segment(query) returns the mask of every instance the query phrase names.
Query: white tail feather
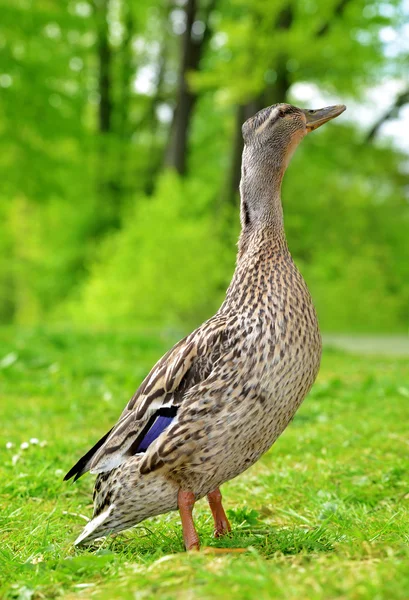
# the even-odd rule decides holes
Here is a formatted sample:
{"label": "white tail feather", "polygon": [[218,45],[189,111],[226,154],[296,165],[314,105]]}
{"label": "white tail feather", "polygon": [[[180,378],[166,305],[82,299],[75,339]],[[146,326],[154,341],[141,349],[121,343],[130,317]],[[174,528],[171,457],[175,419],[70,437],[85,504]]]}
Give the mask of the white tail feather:
{"label": "white tail feather", "polygon": [[75,540],[74,545],[79,545],[95,531],[109,516],[114,509],[116,504],[111,504],[106,510],[91,520],[85,527],[83,531],[77,539]]}

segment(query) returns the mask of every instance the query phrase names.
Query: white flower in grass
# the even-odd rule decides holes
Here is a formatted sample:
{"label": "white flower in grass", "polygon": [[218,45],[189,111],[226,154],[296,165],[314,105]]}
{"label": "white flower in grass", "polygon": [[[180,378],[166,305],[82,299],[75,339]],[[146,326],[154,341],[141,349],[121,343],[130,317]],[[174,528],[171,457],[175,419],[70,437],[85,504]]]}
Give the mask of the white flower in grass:
{"label": "white flower in grass", "polygon": [[64,474],[64,471],[61,469],[56,469],[55,472],[55,476],[60,477]]}
{"label": "white flower in grass", "polygon": [[41,554],[40,554],[36,556],[30,561],[31,563],[32,564],[40,564],[38,563],[44,562],[44,556]]}
{"label": "white flower in grass", "polygon": [[39,442],[38,438],[32,437],[34,438],[30,438],[29,442],[31,443],[29,444],[35,445],[39,444]]}
{"label": "white flower in grass", "polygon": [[10,449],[14,447],[14,444],[11,442],[7,442],[6,445],[6,449]]}
{"label": "white flower in grass", "polygon": [[40,442],[39,445],[40,447],[44,447],[49,443],[45,440],[44,440]]}
{"label": "white flower in grass", "polygon": [[15,454],[14,456],[13,454],[12,461],[12,465],[15,466],[18,461],[19,460],[21,455],[19,454]]}
{"label": "white flower in grass", "polygon": [[20,448],[23,450],[25,450],[29,448],[29,444],[28,442],[24,442],[20,444]]}

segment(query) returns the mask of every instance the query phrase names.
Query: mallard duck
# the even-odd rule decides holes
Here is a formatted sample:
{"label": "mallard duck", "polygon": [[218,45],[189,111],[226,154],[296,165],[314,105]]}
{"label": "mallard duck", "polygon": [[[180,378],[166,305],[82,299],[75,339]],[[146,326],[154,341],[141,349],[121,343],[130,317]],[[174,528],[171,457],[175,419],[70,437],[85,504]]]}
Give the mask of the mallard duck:
{"label": "mallard duck", "polygon": [[345,106],[341,105],[315,110],[304,110],[288,104],[277,104],[262,110],[243,124],[244,146],[240,189],[241,199],[241,230],[236,268],[224,301],[217,313],[176,345],[155,365],[126,406],[117,423],[78,461],[64,478],[79,477],[87,471],[98,474],[95,485],[93,517],[74,544],[87,543],[97,538],[132,527],[148,517],[179,509],[186,550],[199,549],[199,541],[192,515],[195,501],[207,495],[214,520],[215,536],[223,535],[231,529],[223,507],[220,486],[249,468],[266,452],[285,429],[313,384],[319,369],[321,354],[321,340],[316,313],[308,289],[289,252],[284,231],[280,191],[282,179],[292,154],[304,135],[344,112]]}

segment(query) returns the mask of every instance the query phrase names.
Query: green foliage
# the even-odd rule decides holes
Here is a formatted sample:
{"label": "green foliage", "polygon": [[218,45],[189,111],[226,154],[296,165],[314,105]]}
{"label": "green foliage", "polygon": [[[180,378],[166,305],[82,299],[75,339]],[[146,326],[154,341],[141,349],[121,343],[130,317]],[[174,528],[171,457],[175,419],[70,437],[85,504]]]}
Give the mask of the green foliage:
{"label": "green foliage", "polygon": [[[144,0],[134,3],[123,0],[72,0],[60,3],[0,0],[0,322],[33,323],[56,319],[99,325],[144,323],[197,325],[218,307],[231,277],[238,229],[238,204],[233,205],[231,175],[238,126],[237,103],[256,102],[262,93],[266,103],[292,99],[293,83],[313,84],[343,101],[361,98],[372,85],[405,77],[405,47],[386,47],[381,33],[394,32],[402,38],[406,7],[398,0],[386,4],[380,0],[292,2],[197,1],[197,24],[209,24],[199,67],[185,76],[196,97],[188,126],[188,174],[183,181],[162,171],[173,127],[165,115],[174,108],[180,85],[184,5],[174,8],[157,0]],[[336,123],[308,137],[297,152],[284,184],[286,226],[290,247],[313,293],[323,329],[367,331],[407,330],[409,322],[409,253],[407,239],[408,218],[406,157],[390,147],[363,142],[364,134],[356,127]]]}
{"label": "green foliage", "polygon": [[213,540],[210,510],[203,499],[194,510],[203,545],[213,547],[248,548],[247,554],[184,554],[179,517],[176,512],[146,521],[135,529],[87,549],[73,549],[72,542],[91,513],[92,476],[84,476],[74,485],[61,479],[76,458],[113,425],[128,398],[153,364],[176,340],[175,335],[144,333],[82,333],[67,329],[12,329],[0,331],[0,382],[2,435],[0,470],[0,596],[6,600],[66,597],[89,597],[107,599],[162,598],[166,600],[196,598],[250,600],[256,590],[259,598],[324,600],[344,598],[405,600],[409,583],[408,568],[407,474],[409,462],[406,450],[409,386],[406,358],[349,355],[326,349],[317,383],[291,424],[272,449],[255,466],[223,487],[224,503],[234,527],[231,537]]}
{"label": "green foliage", "polygon": [[226,286],[225,275],[234,266],[234,253],[226,251],[217,232],[217,226],[209,216],[208,209],[211,191],[196,180],[181,180],[174,174],[169,173],[161,178],[154,196],[139,199],[135,208],[129,210],[120,232],[104,240],[97,260],[92,267],[87,283],[76,302],[71,304],[71,312],[76,322],[109,325],[130,323],[191,325],[211,315],[222,298]]}
{"label": "green foliage", "polygon": [[[193,75],[191,81],[200,90],[216,90],[224,102],[249,100],[276,82],[281,70],[285,69],[291,82],[302,81],[312,81],[325,88],[355,96],[365,87],[379,80],[379,73],[385,63],[384,49],[379,34],[381,29],[388,26],[398,28],[402,21],[401,3],[397,0],[388,3],[388,9],[383,2],[360,0],[353,2],[341,2],[322,0],[311,2],[296,1],[292,3],[282,0],[266,4],[263,0],[255,0],[250,3],[243,0],[222,2],[223,9],[216,23],[216,33],[222,34],[225,44],[215,44],[214,52],[209,56],[209,68]],[[390,73],[395,68],[391,61],[389,65]]]}
{"label": "green foliage", "polygon": [[365,147],[350,128],[338,126],[336,132],[324,129],[315,136],[309,136],[298,149],[286,176],[283,193],[287,233],[291,250],[311,289],[323,328],[327,331],[351,330],[356,331],[394,331],[409,323],[409,257],[406,235],[409,225],[409,208],[404,187],[405,177],[399,173],[399,159],[393,151],[387,148]]}
{"label": "green foliage", "polygon": [[[403,178],[397,170],[398,158],[393,151],[374,147],[364,149],[351,129],[338,126],[337,131],[323,131],[305,140],[298,150],[284,182],[283,197],[286,227],[290,248],[311,289],[324,331],[398,331],[409,322],[409,265],[406,232],[409,226],[409,209],[402,186]],[[212,186],[202,180],[190,178],[183,180],[171,173],[163,175],[153,198],[137,198],[136,210],[129,210],[120,232],[105,240],[88,279],[70,313],[77,322],[110,325],[131,323],[184,324],[195,325],[210,316],[220,303],[234,267],[234,248],[232,235],[223,244],[224,219],[218,225],[209,210],[212,200]],[[335,146],[329,158],[327,150],[328,146]]]}

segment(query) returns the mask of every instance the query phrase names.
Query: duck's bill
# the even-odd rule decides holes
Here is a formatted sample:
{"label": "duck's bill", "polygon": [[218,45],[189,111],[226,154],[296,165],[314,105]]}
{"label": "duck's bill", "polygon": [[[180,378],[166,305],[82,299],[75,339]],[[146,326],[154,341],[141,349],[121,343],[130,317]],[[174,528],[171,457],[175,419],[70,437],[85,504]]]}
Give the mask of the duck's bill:
{"label": "duck's bill", "polygon": [[314,110],[303,110],[306,118],[306,126],[308,133],[316,129],[328,121],[337,117],[346,110],[346,105],[336,105]]}

